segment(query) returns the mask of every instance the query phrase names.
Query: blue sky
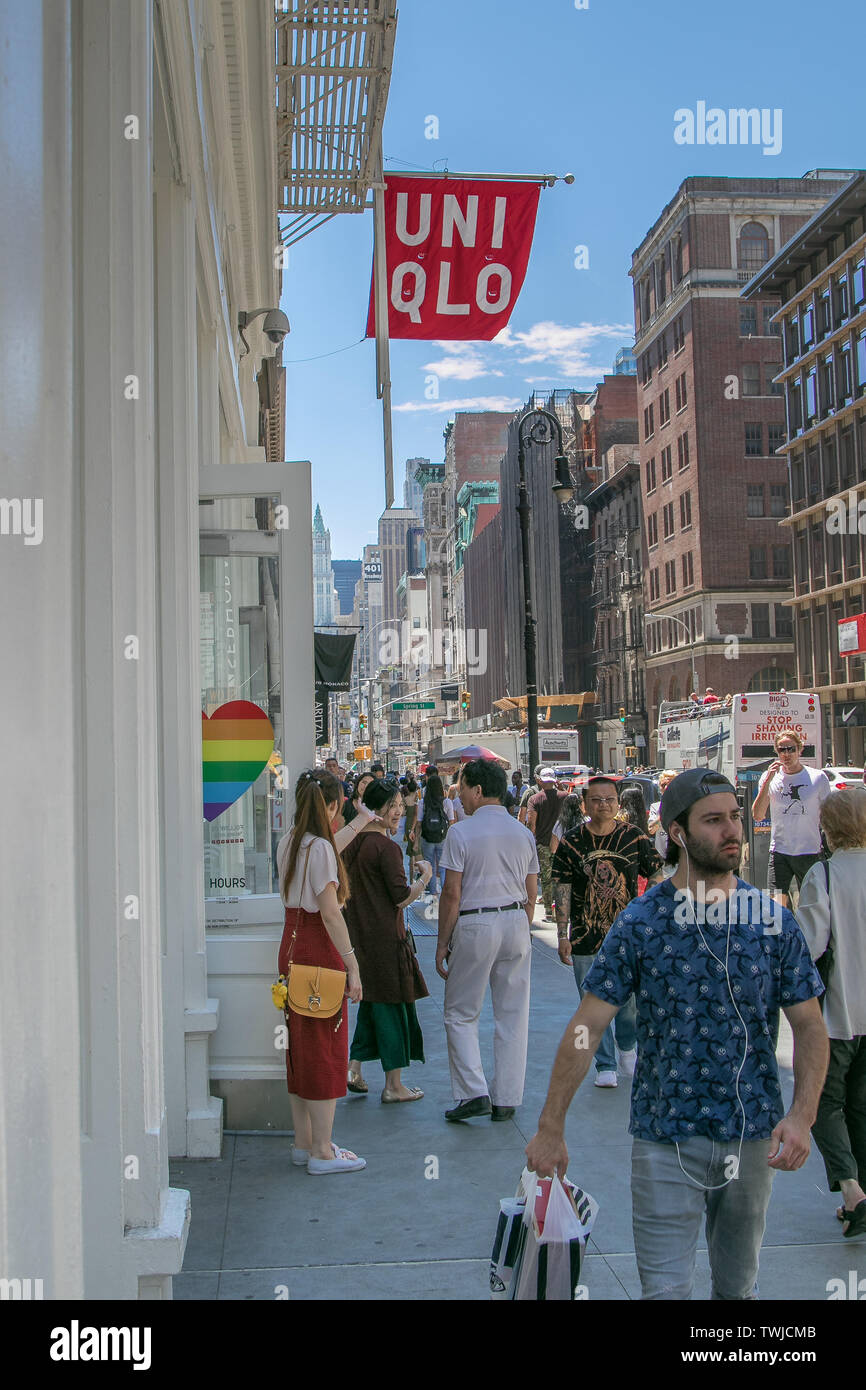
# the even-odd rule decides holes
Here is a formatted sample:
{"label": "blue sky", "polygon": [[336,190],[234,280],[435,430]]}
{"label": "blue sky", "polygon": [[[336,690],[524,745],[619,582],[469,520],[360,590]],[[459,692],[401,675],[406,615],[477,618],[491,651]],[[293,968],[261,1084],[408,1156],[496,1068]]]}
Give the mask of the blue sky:
{"label": "blue sky", "polygon": [[[457,345],[395,340],[391,345],[396,503],[400,505],[406,457],[443,458],[443,429],[456,409],[513,409],[535,389],[592,386],[611,365],[617,348],[633,341],[630,255],[685,177],[696,174],[795,178],[811,168],[863,167],[862,86],[854,58],[865,36],[862,0],[736,0],[687,6],[675,0],[588,0],[588,10],[562,0],[401,0],[384,139],[386,168],[574,174],[575,184],[542,191],[528,274],[503,342]],[[281,300],[293,327],[282,354],[287,365],[287,457],[312,460],[314,504],[320,502],[335,558],[355,558],[374,536],[384,501],[381,405],[376,399],[373,342],[356,345],[364,333],[372,254],[372,213],[338,217],[292,248]],[[681,145],[674,141],[674,112],[706,106],[782,109],[781,152],[766,156],[759,145]],[[439,401],[425,401],[424,378],[432,370],[439,376]],[[589,249],[589,269],[574,269],[576,245]],[[425,139],[425,119],[438,116],[439,139]]]}

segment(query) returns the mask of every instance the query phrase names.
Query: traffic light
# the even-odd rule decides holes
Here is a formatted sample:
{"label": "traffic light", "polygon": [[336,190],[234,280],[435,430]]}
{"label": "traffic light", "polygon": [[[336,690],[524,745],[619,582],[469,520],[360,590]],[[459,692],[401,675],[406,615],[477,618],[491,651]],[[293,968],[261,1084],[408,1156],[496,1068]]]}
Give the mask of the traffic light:
{"label": "traffic light", "polygon": [[365,733],[367,724],[367,717],[363,714],[359,716],[359,728],[362,735]]}
{"label": "traffic light", "polygon": [[622,725],[624,725],[626,721],[626,711],[625,706],[619,706],[619,720]]}
{"label": "traffic light", "polygon": [[461,710],[468,714],[470,712],[471,704],[471,696],[468,689],[463,689],[461,692]]}

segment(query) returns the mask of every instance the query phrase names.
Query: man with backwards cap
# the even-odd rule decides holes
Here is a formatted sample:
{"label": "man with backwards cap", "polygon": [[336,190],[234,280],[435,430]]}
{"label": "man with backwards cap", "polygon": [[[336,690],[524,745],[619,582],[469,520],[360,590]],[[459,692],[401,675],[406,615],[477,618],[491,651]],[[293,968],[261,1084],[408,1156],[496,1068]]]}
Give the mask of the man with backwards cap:
{"label": "man with backwards cap", "polygon": [[[677,872],[630,903],[613,924],[586,979],[586,993],[560,1044],[537,1133],[527,1147],[528,1164],[540,1176],[566,1172],[568,1157],[563,1130],[568,1107],[612,1018],[633,992],[637,999],[638,1056],[631,1098],[633,1232],[643,1299],[689,1299],[692,1295],[696,1249],[704,1216],[714,1299],[755,1299],[758,1262],[774,1170],[795,1170],[805,1162],[830,1052],[817,998],[823,989],[799,927],[792,913],[736,876],[742,849],[742,818],[733,785],[719,773],[693,768],[678,775],[661,798],[661,822],[669,837],[668,858]],[[780,1007],[794,1032],[794,1094],[790,1109],[784,1114],[775,1050]]]}

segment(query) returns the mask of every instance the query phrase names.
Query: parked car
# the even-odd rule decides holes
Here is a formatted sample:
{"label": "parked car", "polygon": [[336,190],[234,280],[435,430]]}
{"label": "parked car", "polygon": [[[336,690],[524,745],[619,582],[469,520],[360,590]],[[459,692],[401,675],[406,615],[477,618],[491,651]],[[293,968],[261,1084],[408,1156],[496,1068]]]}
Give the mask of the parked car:
{"label": "parked car", "polygon": [[834,790],[841,790],[864,785],[864,770],[860,768],[844,766],[836,767],[825,766],[822,770],[828,778]]}

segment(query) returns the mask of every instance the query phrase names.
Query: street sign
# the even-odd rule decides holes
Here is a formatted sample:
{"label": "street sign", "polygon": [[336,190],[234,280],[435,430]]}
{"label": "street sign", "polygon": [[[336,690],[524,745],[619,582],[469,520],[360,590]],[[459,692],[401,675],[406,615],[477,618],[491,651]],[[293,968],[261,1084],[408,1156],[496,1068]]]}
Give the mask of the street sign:
{"label": "street sign", "polygon": [[397,711],[416,710],[435,710],[435,701],[416,701],[408,700],[402,701],[394,702],[393,709]]}

